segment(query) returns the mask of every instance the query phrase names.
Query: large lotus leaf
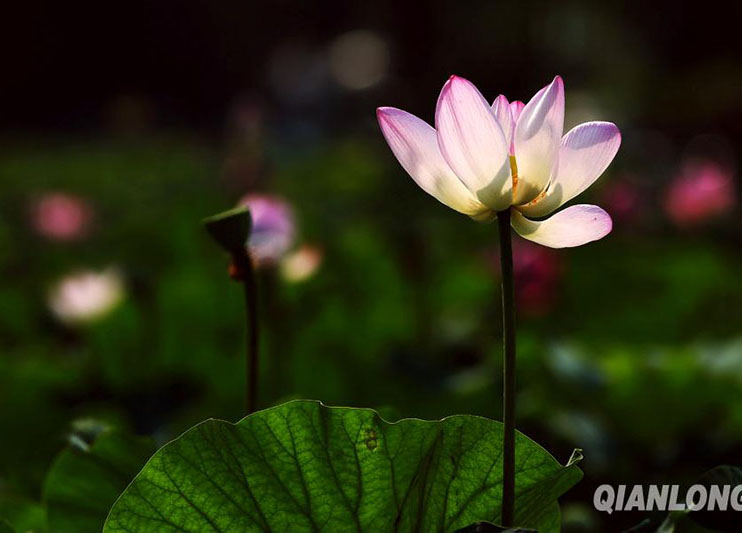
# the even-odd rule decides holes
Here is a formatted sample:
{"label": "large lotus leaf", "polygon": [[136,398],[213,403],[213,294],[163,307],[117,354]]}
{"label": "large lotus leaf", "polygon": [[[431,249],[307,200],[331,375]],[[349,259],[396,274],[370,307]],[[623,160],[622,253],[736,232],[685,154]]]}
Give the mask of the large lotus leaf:
{"label": "large lotus leaf", "polygon": [[[315,401],[294,401],[250,415],[236,424],[215,420],[204,421],[158,451],[114,505],[105,525],[105,532],[202,531],[242,532],[365,531],[375,532],[454,531],[480,521],[500,521],[502,424],[482,417],[459,415],[436,421],[406,419],[388,424],[374,410],[327,407]],[[557,498],[577,482],[582,474],[575,464],[561,466],[546,450],[520,433],[516,438],[516,525],[546,532],[560,530]]]}

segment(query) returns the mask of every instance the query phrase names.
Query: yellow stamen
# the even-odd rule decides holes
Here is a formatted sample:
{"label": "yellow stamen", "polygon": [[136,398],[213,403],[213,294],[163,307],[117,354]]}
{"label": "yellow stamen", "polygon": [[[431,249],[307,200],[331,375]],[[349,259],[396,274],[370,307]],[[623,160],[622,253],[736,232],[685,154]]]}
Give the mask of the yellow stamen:
{"label": "yellow stamen", "polygon": [[524,203],[525,207],[532,206],[541,201],[546,195],[546,190],[549,188],[547,187],[532,200],[526,204],[525,205]]}
{"label": "yellow stamen", "polygon": [[512,192],[515,196],[516,189],[518,182],[518,171],[517,166],[516,159],[514,155],[510,155],[509,158],[512,180]]}

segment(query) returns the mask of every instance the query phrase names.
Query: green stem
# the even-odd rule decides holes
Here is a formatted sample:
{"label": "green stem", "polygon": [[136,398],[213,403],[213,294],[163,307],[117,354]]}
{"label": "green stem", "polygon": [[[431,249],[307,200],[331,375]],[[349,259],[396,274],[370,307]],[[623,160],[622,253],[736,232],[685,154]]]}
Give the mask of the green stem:
{"label": "green stem", "polygon": [[245,407],[247,415],[255,412],[257,407],[258,361],[259,333],[257,306],[256,274],[253,262],[246,252],[234,257],[235,262],[238,268],[243,283],[246,307],[246,376]]}
{"label": "green stem", "polygon": [[506,527],[512,527],[514,518],[515,490],[515,372],[516,350],[513,267],[512,246],[510,224],[510,210],[505,210],[497,213],[500,248],[500,255],[502,282],[503,324],[504,353],[503,362],[503,421],[504,425],[503,444],[502,499],[502,525]]}

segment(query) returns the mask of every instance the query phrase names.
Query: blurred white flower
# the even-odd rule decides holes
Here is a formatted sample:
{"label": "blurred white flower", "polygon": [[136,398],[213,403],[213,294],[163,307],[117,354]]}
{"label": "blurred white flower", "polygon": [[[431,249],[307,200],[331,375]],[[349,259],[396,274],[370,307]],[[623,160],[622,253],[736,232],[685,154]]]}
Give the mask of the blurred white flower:
{"label": "blurred white flower", "polygon": [[66,276],[56,283],[48,295],[48,304],[51,311],[61,322],[71,325],[76,325],[92,322],[103,317],[113,310],[122,300],[124,296],[124,285],[120,273],[115,268],[108,268],[101,272],[87,270],[75,272]]}
{"label": "blurred white flower", "polygon": [[373,86],[380,82],[386,75],[390,60],[389,48],[386,42],[377,34],[366,30],[354,30],[338,37],[331,46],[329,53],[329,60],[330,72],[338,83],[345,88],[353,90],[362,90]]}
{"label": "blurred white flower", "polygon": [[297,283],[307,280],[315,274],[321,265],[323,258],[323,252],[319,247],[308,245],[304,245],[296,250],[284,257],[281,263],[281,273],[283,278],[287,281]]}
{"label": "blurred white flower", "polygon": [[260,266],[275,265],[290,250],[294,243],[296,230],[293,212],[290,205],[280,197],[266,194],[248,194],[240,200],[239,205],[249,207],[252,219],[252,227],[248,245],[251,255]]}

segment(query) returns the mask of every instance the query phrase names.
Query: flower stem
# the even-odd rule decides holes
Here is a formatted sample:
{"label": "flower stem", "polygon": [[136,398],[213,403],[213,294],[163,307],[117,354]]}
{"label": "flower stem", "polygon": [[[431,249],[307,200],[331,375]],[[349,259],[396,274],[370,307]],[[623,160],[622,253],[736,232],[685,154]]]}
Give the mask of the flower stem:
{"label": "flower stem", "polygon": [[245,405],[246,413],[250,414],[256,411],[257,401],[258,366],[259,328],[258,326],[256,276],[253,262],[246,251],[233,257],[233,261],[239,273],[238,279],[243,282],[246,308],[246,375]]}
{"label": "flower stem", "polygon": [[511,215],[509,210],[504,210],[497,213],[500,248],[500,255],[502,282],[503,323],[504,354],[503,361],[503,421],[504,425],[503,444],[502,499],[502,525],[506,527],[513,527],[515,495],[515,373],[516,351],[513,266],[512,246],[510,224]]}

